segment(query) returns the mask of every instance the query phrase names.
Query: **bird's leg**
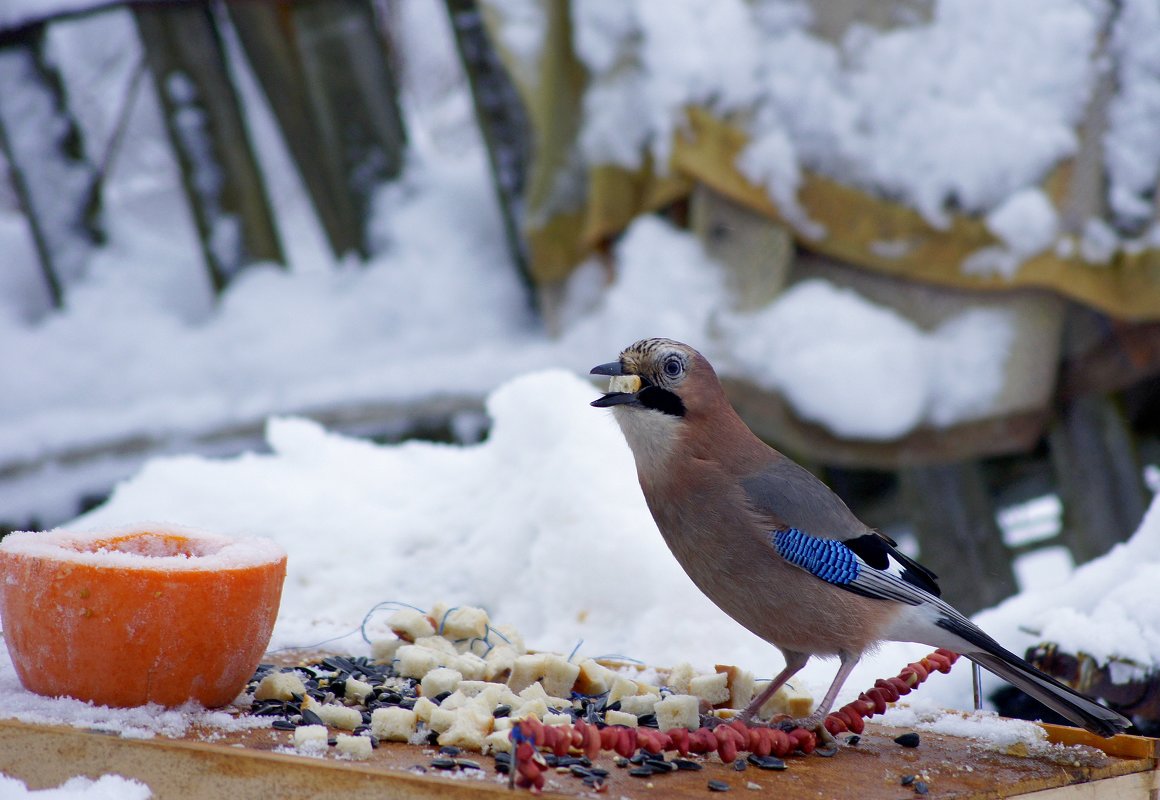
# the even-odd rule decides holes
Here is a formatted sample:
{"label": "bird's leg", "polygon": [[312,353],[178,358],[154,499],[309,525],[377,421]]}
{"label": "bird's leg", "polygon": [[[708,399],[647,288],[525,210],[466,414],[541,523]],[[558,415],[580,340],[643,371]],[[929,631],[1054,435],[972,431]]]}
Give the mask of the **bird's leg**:
{"label": "bird's leg", "polygon": [[841,688],[860,659],[860,656],[843,651],[839,653],[840,666],[834,679],[822,700],[809,716],[787,722],[785,726],[800,727],[816,732],[823,741],[830,741],[834,739],[824,727],[824,722],[832,707]]}
{"label": "bird's leg", "polygon": [[771,680],[770,684],[746,707],[739,717],[740,721],[748,725],[757,714],[760,709],[789,679],[803,668],[809,659],[809,655],[795,652],[783,651],[786,663],[785,668]]}

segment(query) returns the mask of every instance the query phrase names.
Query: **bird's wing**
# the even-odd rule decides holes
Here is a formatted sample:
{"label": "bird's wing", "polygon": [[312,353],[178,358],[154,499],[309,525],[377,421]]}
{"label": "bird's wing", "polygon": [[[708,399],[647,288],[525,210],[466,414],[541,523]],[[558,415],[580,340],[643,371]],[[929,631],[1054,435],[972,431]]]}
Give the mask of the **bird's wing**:
{"label": "bird's wing", "polygon": [[811,561],[819,572],[789,558],[775,543],[775,548],[782,557],[827,581],[826,559],[858,567],[861,572],[858,580],[837,584],[852,591],[914,604],[922,601],[908,595],[915,589],[936,597],[940,595],[936,574],[897,550],[896,542],[862,523],[838,496],[812,474],[789,459],[780,458],[759,471],[741,478],[741,484],[754,511],[771,525],[771,544],[780,536],[785,546],[798,555],[815,554],[820,560]]}
{"label": "bird's wing", "polygon": [[872,598],[892,600],[910,605],[929,603],[939,604],[939,589],[930,572],[899,552],[883,537],[874,533],[846,541],[812,535],[795,528],[769,531],[768,543],[782,559],[837,587]]}

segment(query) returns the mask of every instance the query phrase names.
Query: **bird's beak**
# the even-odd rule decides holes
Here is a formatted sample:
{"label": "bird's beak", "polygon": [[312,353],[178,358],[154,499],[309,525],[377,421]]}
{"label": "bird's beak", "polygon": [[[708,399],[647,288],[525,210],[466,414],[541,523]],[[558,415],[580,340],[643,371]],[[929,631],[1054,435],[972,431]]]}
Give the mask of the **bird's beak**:
{"label": "bird's beak", "polygon": [[608,392],[590,404],[595,407],[608,407],[637,401],[636,394],[642,387],[642,382],[640,376],[624,374],[622,364],[618,361],[595,366],[589,374],[610,376]]}

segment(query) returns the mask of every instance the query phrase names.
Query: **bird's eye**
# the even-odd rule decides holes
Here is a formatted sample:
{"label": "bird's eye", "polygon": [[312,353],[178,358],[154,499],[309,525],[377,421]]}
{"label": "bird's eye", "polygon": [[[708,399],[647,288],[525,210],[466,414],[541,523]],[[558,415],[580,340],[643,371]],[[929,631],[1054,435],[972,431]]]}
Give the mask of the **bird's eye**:
{"label": "bird's eye", "polygon": [[683,372],[683,363],[679,357],[673,356],[665,360],[663,366],[663,370],[666,376],[672,378],[678,377]]}

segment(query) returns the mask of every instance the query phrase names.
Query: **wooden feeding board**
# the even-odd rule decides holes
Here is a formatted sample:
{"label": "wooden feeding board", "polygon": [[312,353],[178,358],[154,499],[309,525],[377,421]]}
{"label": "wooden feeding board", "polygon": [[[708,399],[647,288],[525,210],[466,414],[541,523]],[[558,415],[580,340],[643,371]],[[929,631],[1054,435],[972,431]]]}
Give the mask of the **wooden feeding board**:
{"label": "wooden feeding board", "polygon": [[[448,773],[432,767],[438,748],[383,742],[365,762],[294,754],[291,732],[273,729],[228,732],[215,729],[192,730],[182,738],[125,739],[115,735],[76,728],[0,721],[0,771],[23,780],[33,789],[56,786],[73,776],[115,773],[147,783],[156,798],[296,798],[330,796],[354,799],[468,798],[522,795],[523,790],[509,790],[492,757],[469,753],[461,755],[481,767]],[[997,753],[978,741],[921,731],[921,745],[907,749],[893,742],[902,730],[869,723],[857,745],[843,745],[833,758],[797,755],[786,759],[785,771],[767,771],[750,764],[742,772],[714,757],[700,760],[701,771],[679,771],[643,778],[633,777],[606,752],[593,765],[609,770],[604,796],[615,798],[702,798],[710,796],[709,781],[719,781],[747,797],[811,798],[858,797],[862,800],[919,796],[918,781],[923,781],[930,797],[975,798],[1032,797],[1044,800],[1081,800],[1085,798],[1156,798],[1160,791],[1157,740],[1123,735],[1104,740],[1072,728],[1045,726],[1053,742],[1082,745],[1047,756],[1030,756],[1017,747],[1010,753]],[[566,770],[551,775],[544,795],[564,797],[599,797]]]}

